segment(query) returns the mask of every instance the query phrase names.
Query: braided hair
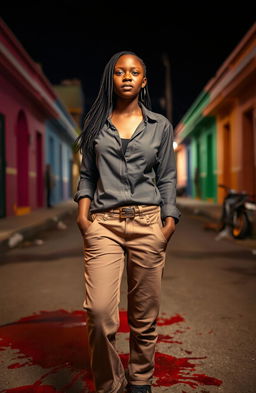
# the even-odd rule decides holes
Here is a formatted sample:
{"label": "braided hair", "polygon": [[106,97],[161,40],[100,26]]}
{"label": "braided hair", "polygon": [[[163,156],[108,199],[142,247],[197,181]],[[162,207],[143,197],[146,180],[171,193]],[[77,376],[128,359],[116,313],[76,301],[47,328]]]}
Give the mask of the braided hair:
{"label": "braided hair", "polygon": [[[89,111],[84,118],[83,126],[83,130],[73,143],[74,149],[77,153],[78,149],[82,155],[87,149],[93,151],[93,142],[96,137],[104,125],[107,119],[109,114],[113,109],[114,105],[113,84],[113,79],[114,67],[119,57],[127,54],[131,54],[137,57],[143,66],[145,77],[146,75],[146,66],[142,59],[138,55],[131,51],[122,51],[113,55],[108,62],[105,67],[101,80],[100,88],[98,94]],[[147,83],[146,86],[140,90],[139,97],[139,102],[142,102],[151,111],[151,101]]]}

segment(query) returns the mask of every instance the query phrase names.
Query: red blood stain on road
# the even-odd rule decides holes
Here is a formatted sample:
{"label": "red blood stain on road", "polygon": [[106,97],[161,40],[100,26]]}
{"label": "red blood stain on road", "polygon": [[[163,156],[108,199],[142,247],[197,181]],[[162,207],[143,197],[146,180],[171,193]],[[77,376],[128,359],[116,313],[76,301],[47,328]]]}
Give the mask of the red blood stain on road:
{"label": "red blood stain on road", "polygon": [[182,342],[181,341],[177,341],[173,339],[173,337],[168,335],[164,335],[158,334],[158,342],[173,343],[182,344]]}
{"label": "red blood stain on road", "polygon": [[174,385],[178,383],[183,383],[188,385],[194,389],[200,385],[210,385],[219,386],[223,383],[221,380],[201,374],[194,373],[196,366],[196,364],[191,362],[191,360],[205,359],[206,357],[177,358],[163,353],[156,352],[156,363],[154,376],[157,378],[153,386],[170,386]]}
{"label": "red blood stain on road", "polygon": [[3,390],[0,392],[22,393],[61,393],[61,392],[48,385],[43,385],[38,386],[34,385],[30,385],[28,386],[19,387],[11,389]]}
{"label": "red blood stain on road", "polygon": [[165,326],[184,321],[184,318],[178,314],[175,314],[177,315],[167,318],[159,317],[157,322],[158,326]]}
{"label": "red blood stain on road", "polygon": [[[0,326],[0,351],[4,351],[8,348],[17,351],[13,354],[11,363],[6,365],[6,369],[26,368],[26,370],[31,366],[36,365],[48,371],[42,373],[41,377],[31,385],[1,390],[0,393],[65,393],[79,382],[82,391],[90,393],[94,391],[93,380],[89,365],[89,351],[87,345],[86,312],[81,310],[70,312],[63,310],[55,311],[42,311],[14,322]],[[155,379],[154,386],[169,386],[180,383],[186,384],[193,388],[202,385],[212,385],[219,386],[222,382],[217,379],[201,374],[194,373],[197,366],[190,361],[203,358],[178,358],[162,353],[156,352],[156,365],[154,375]],[[57,390],[45,380],[49,377],[61,371],[69,372],[68,383]],[[158,319],[158,326],[166,326],[185,321],[179,314],[172,317]],[[127,320],[127,314],[125,310],[120,311],[120,325],[118,333],[129,333],[129,326]],[[158,342],[181,343],[178,341],[174,341],[172,336],[159,334]],[[128,354],[119,354],[125,369],[128,364]]]}

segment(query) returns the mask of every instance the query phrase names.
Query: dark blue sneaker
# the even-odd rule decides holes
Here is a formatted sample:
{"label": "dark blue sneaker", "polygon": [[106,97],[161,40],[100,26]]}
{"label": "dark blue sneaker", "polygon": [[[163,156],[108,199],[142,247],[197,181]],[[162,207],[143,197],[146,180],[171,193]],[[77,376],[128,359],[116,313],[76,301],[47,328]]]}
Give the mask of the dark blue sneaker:
{"label": "dark blue sneaker", "polygon": [[127,389],[127,393],[152,393],[151,386],[149,385],[136,385],[128,384],[126,388]]}

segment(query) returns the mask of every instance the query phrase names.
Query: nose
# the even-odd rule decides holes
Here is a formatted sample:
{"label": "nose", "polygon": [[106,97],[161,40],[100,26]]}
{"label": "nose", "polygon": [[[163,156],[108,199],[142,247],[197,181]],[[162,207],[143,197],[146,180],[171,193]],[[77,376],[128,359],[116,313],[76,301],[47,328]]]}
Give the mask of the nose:
{"label": "nose", "polygon": [[129,71],[128,71],[124,74],[123,79],[123,81],[127,81],[127,80],[131,81],[132,80],[131,75]]}

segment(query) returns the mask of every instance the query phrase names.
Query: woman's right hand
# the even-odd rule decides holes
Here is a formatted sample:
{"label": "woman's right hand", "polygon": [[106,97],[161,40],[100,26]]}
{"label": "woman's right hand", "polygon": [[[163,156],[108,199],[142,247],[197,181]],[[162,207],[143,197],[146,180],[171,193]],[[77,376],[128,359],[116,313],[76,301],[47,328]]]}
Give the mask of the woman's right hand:
{"label": "woman's right hand", "polygon": [[89,227],[92,223],[93,222],[89,220],[85,217],[78,217],[76,223],[77,221],[77,224],[81,233],[82,237],[84,237],[84,236],[87,231]]}

